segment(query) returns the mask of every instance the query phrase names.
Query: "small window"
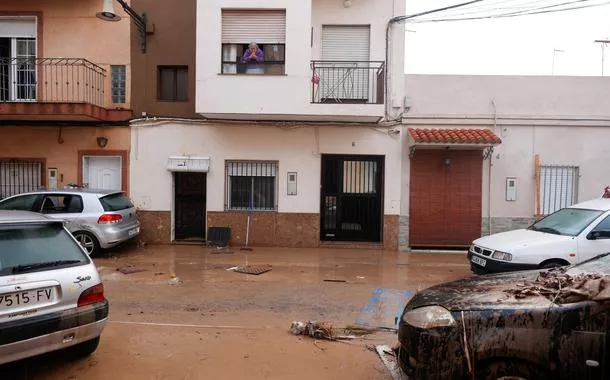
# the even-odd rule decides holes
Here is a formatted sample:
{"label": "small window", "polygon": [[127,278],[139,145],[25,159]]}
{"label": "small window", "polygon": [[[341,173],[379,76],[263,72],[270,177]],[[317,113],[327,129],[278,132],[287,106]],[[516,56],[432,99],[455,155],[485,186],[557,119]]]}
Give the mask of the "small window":
{"label": "small window", "polygon": [[222,74],[253,74],[284,75],[285,59],[285,44],[257,44],[256,47],[250,48],[250,44],[223,44],[223,48],[222,55],[223,59],[222,64]]}
{"label": "small window", "polygon": [[79,213],[83,212],[83,206],[82,197],[75,195],[56,195],[46,196],[42,204],[42,213],[49,214]]}
{"label": "small window", "polygon": [[277,211],[277,179],[278,163],[270,161],[226,161],[226,210],[236,210]]}
{"label": "small window", "polygon": [[158,99],[165,101],[187,101],[188,95],[188,66],[158,66]]}
{"label": "small window", "polygon": [[112,93],[112,102],[117,104],[121,104],[126,102],[126,65],[112,65],[111,68],[111,77],[112,85],[111,89]]}

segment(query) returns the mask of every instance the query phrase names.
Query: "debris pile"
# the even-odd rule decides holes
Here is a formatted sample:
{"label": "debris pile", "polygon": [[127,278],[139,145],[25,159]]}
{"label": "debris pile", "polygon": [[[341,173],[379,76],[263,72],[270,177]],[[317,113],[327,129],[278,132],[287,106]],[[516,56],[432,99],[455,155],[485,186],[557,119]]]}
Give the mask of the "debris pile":
{"label": "debris pile", "polygon": [[562,270],[541,271],[535,281],[528,281],[517,284],[515,288],[507,289],[506,292],[513,294],[517,299],[522,298],[540,296],[546,297],[552,302],[561,304],[579,302],[589,300],[595,301],[610,300],[610,276],[592,273],[571,275]]}
{"label": "debris pile", "polygon": [[364,335],[372,334],[374,330],[353,326],[349,326],[343,329],[335,329],[330,323],[309,321],[307,322],[295,321],[291,323],[290,332],[294,335],[305,335],[317,339],[321,339],[333,341],[340,340],[352,340]]}

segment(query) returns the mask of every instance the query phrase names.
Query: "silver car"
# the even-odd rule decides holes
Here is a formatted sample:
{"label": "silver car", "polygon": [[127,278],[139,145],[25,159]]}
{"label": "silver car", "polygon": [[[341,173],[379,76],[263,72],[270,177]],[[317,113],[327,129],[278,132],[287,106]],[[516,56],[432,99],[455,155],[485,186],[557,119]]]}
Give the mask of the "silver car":
{"label": "silver car", "polygon": [[48,190],[25,193],[6,198],[0,201],[0,210],[17,210],[38,212],[46,215],[51,218],[65,220],[66,226],[79,242],[90,256],[97,254],[102,249],[108,249],[137,236],[140,232],[140,226],[134,205],[123,192],[117,191],[82,189],[69,189],[65,190]]}
{"label": "silver car", "polygon": [[75,357],[85,357],[94,352],[99,344],[100,336],[107,322],[109,308],[98,272],[94,264],[62,222],[36,213],[19,211],[0,211],[0,364],[6,363],[62,349],[66,350]]}

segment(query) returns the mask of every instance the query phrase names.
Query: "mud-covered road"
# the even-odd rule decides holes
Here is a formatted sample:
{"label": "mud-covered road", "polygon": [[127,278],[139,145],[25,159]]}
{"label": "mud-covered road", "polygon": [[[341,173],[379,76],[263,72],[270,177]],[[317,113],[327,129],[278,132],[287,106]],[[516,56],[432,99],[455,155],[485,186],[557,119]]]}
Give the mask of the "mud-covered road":
{"label": "mud-covered road", "polygon": [[[319,379],[391,379],[377,355],[366,348],[368,344],[396,344],[396,335],[386,332],[346,343],[320,341],[291,335],[288,330],[293,320],[324,320],[338,327],[353,324],[376,287],[414,291],[440,282],[470,276],[469,267],[463,254],[412,254],[375,251],[255,248],[252,252],[221,253],[198,246],[153,246],[143,248],[128,248],[108,253],[95,260],[102,277],[111,309],[109,321],[97,351],[88,359],[71,361],[58,354],[23,361],[0,367],[0,379],[39,379],[43,380],[78,379]],[[245,264],[272,264],[274,270],[258,276],[227,272],[226,268]],[[116,270],[122,267],[133,267],[146,270],[138,273],[124,274]],[[178,287],[167,283],[173,270],[182,282]]]}

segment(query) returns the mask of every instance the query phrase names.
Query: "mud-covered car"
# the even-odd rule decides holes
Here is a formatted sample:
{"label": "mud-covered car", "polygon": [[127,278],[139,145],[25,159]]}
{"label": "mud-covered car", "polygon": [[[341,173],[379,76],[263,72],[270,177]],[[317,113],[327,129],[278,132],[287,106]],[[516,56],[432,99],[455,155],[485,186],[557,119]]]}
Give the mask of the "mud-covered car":
{"label": "mud-covered car", "polygon": [[610,254],[604,254],[585,262],[567,267],[472,277],[432,287],[416,294],[406,306],[400,321],[398,354],[403,371],[412,379],[497,379],[511,376],[526,379],[610,379]]}

